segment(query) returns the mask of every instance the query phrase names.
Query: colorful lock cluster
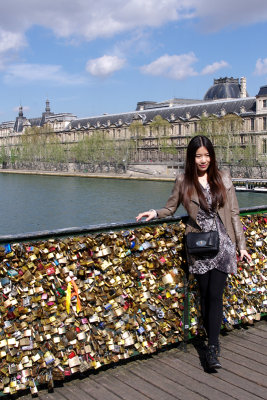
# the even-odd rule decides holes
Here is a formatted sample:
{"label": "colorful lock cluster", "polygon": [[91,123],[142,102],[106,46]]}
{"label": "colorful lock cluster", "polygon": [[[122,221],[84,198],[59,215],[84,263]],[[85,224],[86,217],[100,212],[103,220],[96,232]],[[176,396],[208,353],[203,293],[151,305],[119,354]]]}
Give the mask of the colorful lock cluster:
{"label": "colorful lock cluster", "polygon": [[[224,294],[224,303],[223,322],[222,329],[232,330],[235,325],[240,324],[252,324],[263,316],[267,314],[267,214],[249,215],[242,217],[243,228],[245,233],[247,246],[248,250],[252,257],[252,261],[251,265],[237,259],[237,274],[228,276],[226,287]],[[193,277],[189,280],[190,314],[190,335],[203,334],[203,325],[201,320],[201,316],[197,284]]]}
{"label": "colorful lock cluster", "polygon": [[[167,224],[85,236],[42,241],[34,243],[15,243],[0,247],[0,283],[1,287],[0,310],[0,393],[11,394],[29,388],[33,394],[38,392],[39,385],[45,384],[52,388],[55,380],[63,380],[67,377],[125,359],[138,354],[150,354],[166,345],[181,342],[187,338],[187,332],[197,334],[200,329],[199,307],[197,299],[197,290],[194,280],[188,278],[183,241],[184,225],[182,221],[176,224]],[[230,277],[225,295],[225,324],[233,325],[240,322],[251,322],[266,311],[266,266],[267,223],[266,214],[242,217],[248,243],[253,259],[251,265],[239,263],[238,275]]]}
{"label": "colorful lock cluster", "polygon": [[133,355],[150,353],[167,344],[183,340],[184,278],[185,263],[181,255],[184,225],[181,223],[173,226],[148,227],[134,230],[24,244],[13,244],[0,248],[1,320],[0,353],[0,390],[5,394],[11,394],[29,387],[34,394],[38,391],[38,385],[45,383],[51,388],[54,380],[61,380],[70,375],[128,358]]}

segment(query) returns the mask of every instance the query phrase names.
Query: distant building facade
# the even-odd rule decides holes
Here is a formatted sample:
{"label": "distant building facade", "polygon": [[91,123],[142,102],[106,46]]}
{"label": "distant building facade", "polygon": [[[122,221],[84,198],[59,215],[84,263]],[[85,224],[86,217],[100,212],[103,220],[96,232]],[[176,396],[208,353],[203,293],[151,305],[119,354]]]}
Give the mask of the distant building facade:
{"label": "distant building facade", "polygon": [[[183,161],[185,149],[189,138],[200,131],[200,123],[203,118],[211,116],[218,118],[228,115],[239,116],[243,122],[238,139],[240,146],[244,146],[248,143],[253,143],[257,159],[267,162],[267,85],[260,88],[256,96],[250,97],[246,91],[246,78],[222,78],[214,80],[214,84],[209,88],[202,100],[186,99],[174,99],[163,102],[142,101],[137,104],[136,110],[130,112],[117,114],[107,114],[84,118],[78,118],[70,113],[52,113],[47,99],[45,110],[39,118],[26,118],[23,114],[23,109],[21,105],[15,121],[4,122],[0,124],[0,146],[4,146],[8,151],[17,149],[20,145],[20,138],[28,127],[46,128],[46,134],[54,133],[62,144],[67,149],[74,144],[90,136],[94,131],[105,131],[110,139],[122,142],[130,139],[136,143],[130,157],[130,162],[142,163],[155,162]],[[168,131],[166,135],[170,147],[177,149],[176,154],[160,151],[158,145],[158,137],[152,129],[154,118],[160,115],[163,120],[168,121]],[[142,126],[142,135],[135,133],[131,128],[135,124]]]}

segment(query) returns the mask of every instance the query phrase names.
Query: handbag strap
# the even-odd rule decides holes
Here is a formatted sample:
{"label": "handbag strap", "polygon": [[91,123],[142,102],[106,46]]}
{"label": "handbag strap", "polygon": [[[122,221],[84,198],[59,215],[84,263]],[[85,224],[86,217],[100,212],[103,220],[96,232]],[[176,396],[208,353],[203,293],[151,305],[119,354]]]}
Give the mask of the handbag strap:
{"label": "handbag strap", "polygon": [[216,218],[216,217],[218,213],[218,204],[217,204],[214,214],[213,221],[211,226],[211,230],[213,230],[214,222],[215,224],[217,229]]}

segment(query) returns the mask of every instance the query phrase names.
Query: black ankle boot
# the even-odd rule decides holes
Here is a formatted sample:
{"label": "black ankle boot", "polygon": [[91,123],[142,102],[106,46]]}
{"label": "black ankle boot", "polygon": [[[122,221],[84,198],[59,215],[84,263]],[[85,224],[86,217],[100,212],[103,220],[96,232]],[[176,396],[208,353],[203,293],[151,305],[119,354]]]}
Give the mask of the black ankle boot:
{"label": "black ankle boot", "polygon": [[220,344],[219,342],[216,346],[215,344],[216,356],[219,357],[221,356],[221,351]]}
{"label": "black ankle boot", "polygon": [[212,369],[214,368],[216,369],[221,368],[221,365],[217,357],[218,357],[216,349],[217,346],[213,345],[209,345],[208,348],[206,355],[206,360],[208,369]]}

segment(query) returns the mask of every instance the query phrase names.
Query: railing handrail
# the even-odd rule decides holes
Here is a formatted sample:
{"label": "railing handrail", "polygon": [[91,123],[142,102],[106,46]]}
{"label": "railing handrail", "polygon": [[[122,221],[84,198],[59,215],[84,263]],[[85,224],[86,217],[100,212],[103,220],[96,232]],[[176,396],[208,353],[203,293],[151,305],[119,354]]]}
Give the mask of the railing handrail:
{"label": "railing handrail", "polygon": [[[0,243],[9,243],[14,242],[31,240],[46,239],[54,237],[65,237],[71,235],[79,235],[83,234],[92,233],[125,229],[133,228],[143,226],[152,225],[156,225],[164,223],[173,223],[187,218],[187,215],[180,216],[174,217],[169,217],[161,219],[156,219],[148,222],[144,221],[135,222],[137,221],[125,221],[116,223],[102,224],[93,225],[78,227],[74,227],[51,230],[38,231],[7,235],[0,235]],[[267,211],[267,205],[255,206],[257,207],[241,208],[240,210],[240,214],[245,214],[262,212]]]}
{"label": "railing handrail", "polygon": [[262,183],[267,183],[267,179],[261,178],[231,178],[233,182],[250,182],[248,183],[252,182],[253,184],[253,182]]}

